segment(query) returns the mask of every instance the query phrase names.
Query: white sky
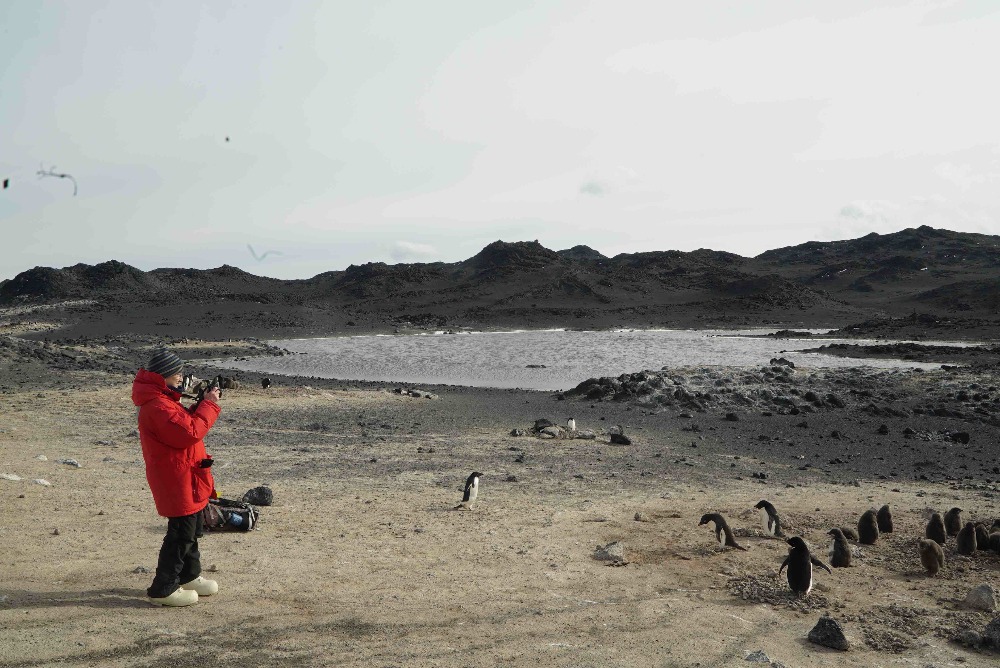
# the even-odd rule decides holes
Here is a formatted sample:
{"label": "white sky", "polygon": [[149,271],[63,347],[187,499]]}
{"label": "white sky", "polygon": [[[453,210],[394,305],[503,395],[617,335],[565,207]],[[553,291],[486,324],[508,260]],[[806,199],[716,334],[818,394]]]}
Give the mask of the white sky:
{"label": "white sky", "polygon": [[[0,191],[0,279],[30,268],[117,259],[141,268],[238,266],[258,274],[298,279],[368,261],[458,261],[493,241],[537,240],[555,250],[583,243],[604,253],[711,248],[751,256],[781,246],[891,232],[924,224],[960,231],[1000,234],[1000,2],[975,2],[824,2],[503,0],[178,2],[8,0],[0,4],[0,178],[11,178],[10,189]],[[79,195],[68,180],[35,176],[41,166],[74,175]]]}

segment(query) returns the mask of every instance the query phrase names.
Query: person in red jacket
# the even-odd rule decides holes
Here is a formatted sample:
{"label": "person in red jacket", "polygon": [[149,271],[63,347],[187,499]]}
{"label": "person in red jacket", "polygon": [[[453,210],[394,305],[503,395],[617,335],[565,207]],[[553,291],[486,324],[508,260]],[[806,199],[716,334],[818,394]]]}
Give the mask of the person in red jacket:
{"label": "person in red jacket", "polygon": [[213,460],[206,454],[203,438],[218,418],[220,393],[217,387],[205,393],[203,400],[189,409],[180,404],[183,361],[165,348],[156,350],[146,367],[138,371],[133,384],[132,402],[139,407],[138,425],[147,479],[158,514],[168,519],[166,534],[160,549],[155,577],[146,594],[155,605],[186,606],[197,602],[199,597],[218,593],[218,583],[201,577],[200,555],[197,538],[202,532],[201,510],[207,505],[215,486],[210,467]]}

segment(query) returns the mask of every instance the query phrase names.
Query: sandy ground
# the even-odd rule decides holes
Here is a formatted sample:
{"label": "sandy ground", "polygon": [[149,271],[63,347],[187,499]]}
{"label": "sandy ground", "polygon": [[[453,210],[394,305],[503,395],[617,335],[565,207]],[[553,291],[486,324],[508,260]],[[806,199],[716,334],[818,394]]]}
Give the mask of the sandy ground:
{"label": "sandy ground", "polygon": [[[691,435],[636,436],[634,446],[614,447],[603,441],[544,441],[507,435],[512,426],[530,426],[536,407],[527,407],[521,425],[511,425],[508,414],[465,426],[439,417],[462,408],[445,392],[436,400],[414,399],[382,391],[247,387],[223,397],[223,416],[207,438],[220,493],[236,497],[257,484],[269,484],[276,495],[255,532],[209,534],[201,540],[203,563],[220,583],[221,593],[185,610],[156,608],[143,599],[155,562],[165,523],[156,516],[145,481],[127,378],[86,391],[33,390],[5,395],[0,424],[0,473],[21,477],[0,482],[0,666],[131,666],[739,666],[750,651],[761,650],[787,666],[995,666],[999,655],[971,650],[947,639],[959,628],[981,630],[993,615],[966,610],[960,599],[982,582],[1000,586],[1000,558],[990,553],[960,558],[947,546],[948,566],[936,579],[921,575],[915,547],[927,510],[960,505],[976,518],[1000,517],[996,494],[933,483],[863,482],[858,486],[821,482],[787,485],[718,477],[710,467],[689,468],[673,457],[687,448]],[[818,588],[805,600],[794,600],[775,574],[788,549],[783,541],[761,537],[753,505],[765,495],[779,508],[790,531],[805,537],[825,561],[828,528],[852,524],[866,508],[891,503],[897,531],[862,551],[856,567],[817,573]],[[806,642],[807,632],[826,611],[842,622],[854,648],[844,654]],[[710,528],[697,526],[701,514],[724,512],[749,551],[718,550]],[[473,469],[485,472],[480,500],[474,512],[453,511],[465,478]],[[622,540],[628,565],[613,568],[594,558],[595,546]],[[80,461],[82,469],[58,462],[67,457]]]}

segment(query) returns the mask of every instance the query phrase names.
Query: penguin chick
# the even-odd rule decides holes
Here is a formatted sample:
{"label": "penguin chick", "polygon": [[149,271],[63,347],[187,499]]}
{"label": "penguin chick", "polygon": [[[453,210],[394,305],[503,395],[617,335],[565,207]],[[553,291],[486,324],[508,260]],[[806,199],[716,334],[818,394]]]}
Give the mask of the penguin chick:
{"label": "penguin chick", "polygon": [[772,504],[766,500],[761,500],[754,507],[759,510],[764,532],[769,536],[784,537],[785,535],[782,530],[781,525],[780,518],[776,510]]}
{"label": "penguin chick", "polygon": [[878,510],[876,518],[880,533],[893,533],[893,523],[890,509],[888,504],[885,504]]}
{"label": "penguin chick", "polygon": [[706,524],[710,521],[715,523],[715,534],[720,547],[733,547],[745,551],[749,549],[737,543],[725,518],[720,513],[709,513],[702,516],[698,526]]}
{"label": "penguin chick", "polygon": [[856,529],[849,527],[841,527],[841,531],[847,539],[857,542],[859,540],[858,535]]}
{"label": "penguin chick", "polygon": [[953,507],[944,515],[944,522],[946,530],[948,536],[956,536],[961,530],[963,526],[961,517],[962,509],[957,507]]}
{"label": "penguin chick", "polygon": [[833,528],[827,534],[833,537],[829,554],[831,567],[849,567],[851,563],[852,552],[849,544],[841,529],[837,528]]}
{"label": "penguin chick", "polygon": [[971,555],[977,550],[977,540],[975,526],[973,522],[967,522],[957,535],[956,542],[956,550],[958,554],[967,555]]}
{"label": "penguin chick", "polygon": [[939,543],[930,538],[918,539],[918,546],[921,562],[929,575],[934,576],[944,566],[945,560],[944,553]]}
{"label": "penguin chick", "polygon": [[779,578],[783,569],[788,567],[787,580],[790,587],[798,596],[807,595],[811,590],[813,583],[813,565],[823,568],[832,574],[832,570],[825,564],[811,555],[808,546],[800,536],[794,536],[786,541],[791,547],[788,554],[778,571]]}
{"label": "penguin chick", "polygon": [[926,527],[925,534],[926,538],[933,540],[940,546],[944,546],[946,542],[946,533],[944,521],[939,513],[933,513]]}
{"label": "penguin chick", "polygon": [[471,510],[478,496],[479,482],[483,474],[473,471],[466,480],[462,502],[453,509],[457,510]]}
{"label": "penguin chick", "polygon": [[975,530],[977,546],[977,550],[988,550],[990,541],[989,532],[985,524],[981,522],[977,522],[975,525]]}
{"label": "penguin chick", "polygon": [[989,540],[988,545],[990,549],[1000,555],[1000,532],[992,532],[989,536]]}
{"label": "penguin chick", "polygon": [[861,517],[858,524],[858,528],[859,542],[868,545],[874,544],[878,540],[879,534],[879,528],[877,522],[875,510],[867,510]]}

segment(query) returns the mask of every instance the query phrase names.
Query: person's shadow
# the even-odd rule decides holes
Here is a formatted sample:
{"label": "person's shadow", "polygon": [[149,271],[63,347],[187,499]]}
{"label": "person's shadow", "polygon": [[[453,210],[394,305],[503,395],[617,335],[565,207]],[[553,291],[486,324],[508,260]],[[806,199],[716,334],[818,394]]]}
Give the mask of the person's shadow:
{"label": "person's shadow", "polygon": [[45,592],[11,589],[0,589],[0,609],[19,609],[73,607],[86,607],[110,609],[131,608],[153,608],[146,597],[145,589],[114,588],[85,591]]}

